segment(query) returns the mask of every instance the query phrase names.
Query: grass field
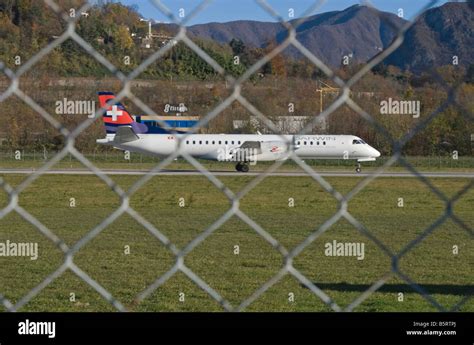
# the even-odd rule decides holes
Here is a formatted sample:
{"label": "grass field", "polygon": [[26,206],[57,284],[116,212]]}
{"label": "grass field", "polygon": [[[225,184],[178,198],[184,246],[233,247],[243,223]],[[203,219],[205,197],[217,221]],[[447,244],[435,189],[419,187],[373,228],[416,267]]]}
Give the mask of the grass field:
{"label": "grass field", "polygon": [[[74,262],[127,307],[135,311],[221,311],[222,307],[182,273],[178,273],[137,306],[133,298],[174,265],[174,257],[162,244],[129,216],[123,215],[84,247],[75,257]],[[233,305],[238,305],[278,272],[283,263],[282,257],[276,250],[245,223],[234,216],[185,257],[185,264]],[[294,266],[344,308],[391,269],[391,260],[373,242],[344,220],[340,220],[294,259]],[[413,178],[379,178],[373,181],[349,202],[349,212],[393,252],[399,251],[444,213],[444,203],[421,182]],[[230,207],[228,199],[203,176],[156,176],[133,195],[130,205],[160,230],[180,249],[202,232]],[[310,177],[268,177],[241,200],[240,208],[290,251],[336,212],[339,203]],[[96,176],[44,175],[31,184],[20,196],[19,204],[71,246],[119,206],[119,198]],[[473,237],[449,219],[400,259],[400,270],[422,286],[444,307],[450,308],[473,292],[474,264]],[[0,257],[0,293],[14,303],[61,265],[63,258],[61,252],[32,226],[14,212],[0,220],[0,242],[39,242],[39,259],[34,261],[24,257]],[[96,292],[69,270],[43,290],[21,311],[110,311],[115,309]],[[287,275],[248,307],[246,311],[327,311],[331,309],[292,276]],[[384,286],[357,307],[355,311],[433,311],[434,307],[401,279],[393,275]],[[331,257],[324,254],[325,243],[334,241],[365,243],[365,259],[360,261],[353,257]],[[472,229],[474,225],[474,192],[472,188],[454,205],[454,213]],[[437,178],[430,181],[450,198],[468,183],[469,179],[447,179]],[[348,193],[362,178],[334,178],[326,178],[341,193]],[[232,191],[237,192],[253,179],[248,176],[220,178]],[[140,176],[113,176],[114,181],[125,189],[131,186]],[[18,185],[26,176],[4,175],[5,181],[13,186]],[[474,311],[474,302],[472,298],[461,307],[460,311]],[[6,193],[0,192],[0,208],[8,203]],[[398,198],[403,198],[404,207],[397,207]],[[234,245],[239,245],[240,254],[234,255]],[[459,246],[459,254],[453,254],[453,245]],[[70,208],[70,198],[75,198],[76,206]],[[295,294],[294,303],[288,300],[289,293]],[[179,207],[179,198],[184,198],[185,207]],[[288,205],[289,197],[294,199],[294,208]],[[124,246],[130,246],[130,254],[124,254]],[[185,293],[184,303],[179,300],[180,293]],[[75,302],[70,301],[70,293],[75,293]],[[399,293],[403,293],[403,301],[398,301]]]}
{"label": "grass field", "polygon": [[[161,159],[131,152],[129,161],[124,159],[124,152],[117,150],[111,152],[83,153],[86,158],[101,169],[123,169],[150,170],[159,163]],[[420,171],[437,171],[441,172],[448,171],[470,172],[474,171],[474,156],[461,156],[454,160],[451,156],[444,155],[442,156],[423,156],[405,157],[407,162]],[[7,169],[37,169],[46,163],[42,152],[22,152],[19,160],[15,159],[15,152],[0,152],[0,168]],[[338,170],[353,171],[356,164],[354,160],[344,160],[307,160],[306,164],[318,171],[334,171]],[[200,160],[200,163],[210,170],[235,171],[234,164],[230,162],[219,162]],[[58,169],[86,168],[70,154],[54,166]],[[362,171],[373,171],[386,163],[390,156],[379,157],[376,162],[362,162]],[[165,169],[196,169],[190,164],[181,158],[170,163]],[[289,171],[302,170],[294,161],[288,160],[281,166],[280,170]],[[394,172],[406,171],[406,167],[401,162],[397,161],[387,168],[387,171]],[[268,168],[274,162],[258,162],[258,164],[250,167],[252,171],[262,171]],[[51,159],[56,153],[51,152],[46,155],[47,160]]]}

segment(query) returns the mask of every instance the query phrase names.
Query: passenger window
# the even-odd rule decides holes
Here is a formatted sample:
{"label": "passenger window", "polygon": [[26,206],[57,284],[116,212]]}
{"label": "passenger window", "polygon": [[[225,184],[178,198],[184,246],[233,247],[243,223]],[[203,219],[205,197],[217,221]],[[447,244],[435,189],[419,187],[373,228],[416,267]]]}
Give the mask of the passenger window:
{"label": "passenger window", "polygon": [[212,145],[216,144],[215,143],[215,141],[212,141]]}
{"label": "passenger window", "polygon": [[225,141],[225,145],[229,144],[228,143],[228,141]]}
{"label": "passenger window", "polygon": [[308,142],[304,141],[304,145],[307,145],[307,143]]}
{"label": "passenger window", "polygon": [[208,145],[208,143],[210,142],[206,141],[206,145]]}
{"label": "passenger window", "polygon": [[234,141],[232,141],[231,143],[233,146],[234,142]]}
{"label": "passenger window", "polygon": [[318,140],[317,145],[320,145],[319,141]]}
{"label": "passenger window", "polygon": [[313,142],[311,140],[310,145],[313,145]]}
{"label": "passenger window", "polygon": [[323,141],[323,145],[326,145],[326,143],[327,142]]}
{"label": "passenger window", "polygon": [[202,143],[202,141],[199,141],[200,146]]}
{"label": "passenger window", "polygon": [[241,141],[238,141],[239,146],[241,143]]}
{"label": "passenger window", "polygon": [[196,143],[193,139],[193,145],[196,144]]}
{"label": "passenger window", "polygon": [[187,139],[186,144],[189,144],[189,141]]}
{"label": "passenger window", "polygon": [[217,142],[220,144],[218,145],[221,145],[221,141]]}
{"label": "passenger window", "polygon": [[297,145],[300,145],[300,141],[299,142],[298,140]]}

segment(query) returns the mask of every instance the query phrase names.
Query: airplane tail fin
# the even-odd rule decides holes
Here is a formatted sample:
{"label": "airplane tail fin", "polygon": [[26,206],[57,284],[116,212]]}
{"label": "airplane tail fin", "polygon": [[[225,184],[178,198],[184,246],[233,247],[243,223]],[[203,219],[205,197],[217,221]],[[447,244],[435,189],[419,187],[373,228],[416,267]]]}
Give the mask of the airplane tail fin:
{"label": "airplane tail fin", "polygon": [[119,128],[125,126],[130,127],[135,134],[144,133],[148,130],[146,126],[136,122],[132,116],[120,102],[114,103],[113,101],[115,98],[115,94],[111,92],[98,92],[99,103],[101,108],[105,108],[106,110],[103,115],[103,120],[107,135],[108,134],[116,134]]}

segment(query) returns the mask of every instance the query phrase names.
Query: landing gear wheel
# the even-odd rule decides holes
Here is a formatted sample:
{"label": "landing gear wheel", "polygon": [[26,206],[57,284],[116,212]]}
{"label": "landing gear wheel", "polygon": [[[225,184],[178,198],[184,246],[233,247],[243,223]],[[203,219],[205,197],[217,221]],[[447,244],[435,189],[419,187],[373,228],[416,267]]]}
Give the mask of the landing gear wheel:
{"label": "landing gear wheel", "polygon": [[237,163],[235,167],[237,171],[242,172],[247,172],[249,171],[249,167],[248,164],[239,162],[240,163]]}
{"label": "landing gear wheel", "polygon": [[356,172],[356,173],[360,173],[361,171],[361,167],[360,163],[358,163],[356,169],[355,168]]}

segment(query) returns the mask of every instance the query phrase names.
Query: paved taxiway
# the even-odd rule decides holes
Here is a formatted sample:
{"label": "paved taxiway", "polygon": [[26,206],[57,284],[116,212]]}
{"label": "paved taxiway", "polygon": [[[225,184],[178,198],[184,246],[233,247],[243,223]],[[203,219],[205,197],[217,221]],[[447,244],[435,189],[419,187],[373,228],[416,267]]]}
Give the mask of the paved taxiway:
{"label": "paved taxiway", "polygon": [[[464,172],[423,172],[419,174],[428,178],[474,178],[474,173]],[[373,172],[364,172],[358,173],[347,171],[323,171],[318,174],[325,177],[364,177],[371,176]],[[54,169],[43,172],[43,174],[74,175],[90,175],[94,174],[92,171],[84,169]],[[197,176],[202,174],[196,170],[164,170],[159,172],[154,173],[154,175],[167,176]],[[149,171],[141,170],[113,169],[106,169],[101,170],[108,175],[145,175]],[[232,171],[210,171],[214,176],[258,176],[263,171],[251,171],[247,173]],[[269,176],[278,176],[289,177],[308,176],[307,173],[301,171],[285,172],[280,171],[271,173]],[[0,169],[0,175],[5,174],[32,174],[36,170],[28,169]],[[383,172],[379,177],[395,177],[406,178],[417,176],[407,172]]]}

